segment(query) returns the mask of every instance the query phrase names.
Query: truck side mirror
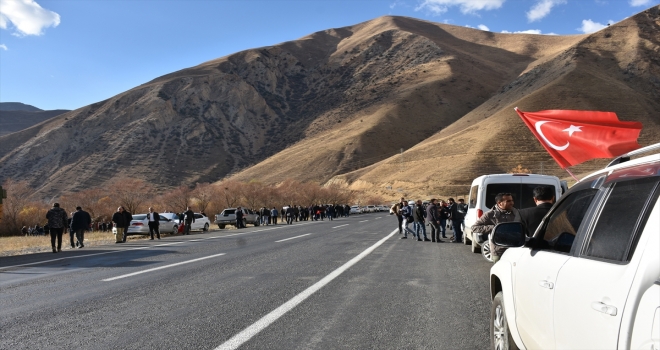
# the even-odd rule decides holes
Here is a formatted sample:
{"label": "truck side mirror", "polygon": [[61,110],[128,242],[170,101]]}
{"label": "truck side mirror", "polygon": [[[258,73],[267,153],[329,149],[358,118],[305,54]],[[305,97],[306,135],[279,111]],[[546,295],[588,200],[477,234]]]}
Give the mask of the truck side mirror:
{"label": "truck side mirror", "polygon": [[501,223],[495,226],[493,230],[492,237],[492,241],[494,245],[507,248],[514,247],[522,247],[525,243],[526,237],[522,223],[518,222],[508,222],[504,223]]}

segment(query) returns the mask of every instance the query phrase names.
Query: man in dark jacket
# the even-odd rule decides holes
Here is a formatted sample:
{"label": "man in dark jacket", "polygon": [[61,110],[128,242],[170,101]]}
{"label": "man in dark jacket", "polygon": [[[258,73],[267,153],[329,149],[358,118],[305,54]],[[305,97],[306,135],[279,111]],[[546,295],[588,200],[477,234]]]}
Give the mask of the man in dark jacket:
{"label": "man in dark jacket", "polygon": [[159,231],[159,219],[160,221],[159,213],[155,212],[150,206],[149,211],[148,215],[147,213],[148,224],[150,232],[150,239],[154,241],[154,232],[159,240],[161,239]]}
{"label": "man in dark jacket", "polygon": [[242,207],[237,207],[235,214],[236,220],[236,228],[239,229],[244,227]]}
{"label": "man in dark jacket", "polygon": [[[490,249],[489,235],[497,224],[507,222],[520,221],[520,214],[518,209],[514,208],[514,201],[511,193],[498,193],[495,197],[496,204],[494,205],[492,209],[482,215],[471,228],[472,232],[480,235],[485,236],[485,241],[482,246],[482,253],[484,249]],[[497,262],[502,253],[507,248],[498,248],[494,250],[491,248],[491,257],[493,262]]]}
{"label": "man in dark jacket", "polygon": [[555,200],[554,188],[551,186],[538,186],[533,191],[533,197],[537,207],[522,209],[519,211],[521,219],[526,231],[526,236],[531,237],[537,229],[543,218],[554,204]]}
{"label": "man in dark jacket", "polygon": [[125,223],[124,230],[123,238],[122,242],[126,242],[128,232],[128,228],[130,227],[131,222],[133,219],[132,214],[128,211],[122,206],[122,213],[124,216]]}
{"label": "man in dark jacket", "polygon": [[192,223],[196,222],[195,221],[194,212],[189,208],[191,207],[187,207],[187,209],[184,214],[184,222],[185,226],[184,231],[184,235],[190,235],[191,227]]}
{"label": "man in dark jacket", "polygon": [[431,199],[430,203],[427,207],[427,211],[426,220],[429,225],[430,225],[431,229],[431,238],[432,242],[439,242],[437,243],[444,242],[440,238],[440,219],[437,204],[437,199],[433,198],[435,199]]}
{"label": "man in dark jacket", "polygon": [[452,228],[454,232],[453,241],[456,243],[462,243],[463,232],[462,229],[462,222],[464,221],[464,217],[465,213],[463,213],[459,204],[454,201],[454,198],[448,198],[449,204],[447,210],[452,223]]}
{"label": "man in dark jacket", "polygon": [[123,207],[119,207],[112,217],[112,221],[114,223],[116,230],[116,243],[124,243],[124,230],[126,226],[126,216],[125,218]]}
{"label": "man in dark jacket", "polygon": [[78,206],[72,216],[71,225],[70,230],[75,233],[77,240],[75,245],[79,248],[84,248],[84,232],[90,228],[91,222],[91,217],[89,213],[85,211],[84,212],[80,206]]}
{"label": "man in dark jacket", "polygon": [[422,233],[424,237],[423,241],[431,241],[427,237],[425,226],[425,211],[421,200],[417,200],[413,213],[414,225],[414,230],[416,234],[418,241],[422,241]]}
{"label": "man in dark jacket", "polygon": [[[46,217],[48,221],[48,224],[51,238],[51,242],[53,253],[61,252],[62,236],[68,219],[68,215],[64,209],[60,208],[59,203],[54,203],[52,208],[47,212]],[[57,249],[55,244],[57,238]]]}

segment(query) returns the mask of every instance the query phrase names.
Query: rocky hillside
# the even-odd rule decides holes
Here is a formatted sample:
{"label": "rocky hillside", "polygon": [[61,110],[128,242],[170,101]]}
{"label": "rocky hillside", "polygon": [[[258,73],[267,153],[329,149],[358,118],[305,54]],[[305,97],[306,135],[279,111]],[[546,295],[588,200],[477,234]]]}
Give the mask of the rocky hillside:
{"label": "rocky hillside", "polygon": [[280,45],[244,51],[155,79],[109,99],[62,115],[30,128],[0,137],[0,179],[9,177],[29,180],[45,198],[67,191],[102,185],[119,174],[145,179],[164,189],[175,185],[217,181],[229,175],[236,179],[276,183],[288,177],[321,182],[331,181],[392,196],[398,187],[421,194],[434,193],[455,185],[460,186],[480,172],[502,171],[519,164],[535,164],[542,159],[549,168],[552,163],[511,109],[516,105],[525,110],[568,108],[615,110],[623,120],[640,120],[645,124],[641,143],[651,143],[657,129],[658,57],[658,6],[598,33],[578,36],[543,36],[516,34],[500,34],[400,17],[383,17],[350,27],[331,29]]}
{"label": "rocky hillside", "polygon": [[45,111],[33,106],[16,102],[2,102],[0,105],[0,136],[25,129],[63,113],[68,112],[68,110],[49,110]]}

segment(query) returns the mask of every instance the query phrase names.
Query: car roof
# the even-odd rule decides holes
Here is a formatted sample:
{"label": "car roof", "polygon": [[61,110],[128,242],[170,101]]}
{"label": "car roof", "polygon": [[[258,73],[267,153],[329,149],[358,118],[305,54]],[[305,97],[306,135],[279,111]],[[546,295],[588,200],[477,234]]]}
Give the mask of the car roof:
{"label": "car roof", "polygon": [[[655,154],[647,156],[609,166],[589,174],[579,181],[580,182],[589,181],[606,174],[608,178],[618,173],[616,177],[639,177],[660,176],[660,154]],[[622,170],[631,169],[630,174],[620,174]]]}

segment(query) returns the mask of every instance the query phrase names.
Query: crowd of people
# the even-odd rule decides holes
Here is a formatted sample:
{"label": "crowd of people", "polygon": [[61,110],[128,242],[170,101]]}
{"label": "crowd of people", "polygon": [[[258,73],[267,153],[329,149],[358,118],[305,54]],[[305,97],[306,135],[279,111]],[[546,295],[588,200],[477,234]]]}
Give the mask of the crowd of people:
{"label": "crowd of people", "polygon": [[[464,220],[468,207],[462,198],[456,202],[454,198],[450,198],[445,202],[444,200],[432,199],[428,202],[422,202],[422,200],[412,201],[414,200],[407,201],[402,197],[400,201],[391,207],[391,212],[397,217],[399,234],[403,234],[402,239],[407,239],[409,234],[418,241],[444,242],[441,238],[448,238],[446,234],[447,229],[451,227],[453,231],[453,235],[449,240],[456,243],[462,243],[463,236]],[[427,225],[429,228],[430,240],[427,234]],[[412,229],[409,227],[412,223]]]}
{"label": "crowd of people", "polygon": [[346,205],[332,204],[323,205],[319,204],[307,206],[293,205],[284,206],[279,212],[274,206],[270,209],[263,207],[257,211],[260,217],[260,224],[263,225],[277,224],[278,217],[282,217],[282,222],[289,224],[300,221],[309,221],[310,219],[313,221],[326,220],[324,219],[333,220],[339,217],[348,217],[350,213],[350,206]]}

